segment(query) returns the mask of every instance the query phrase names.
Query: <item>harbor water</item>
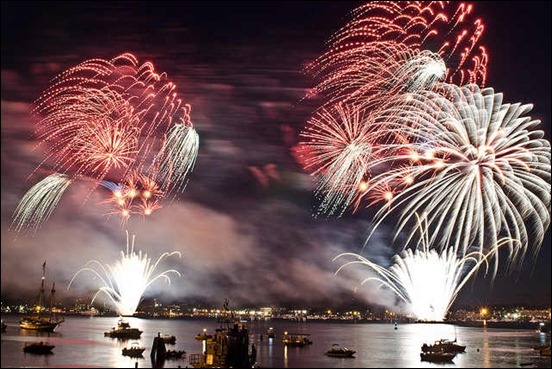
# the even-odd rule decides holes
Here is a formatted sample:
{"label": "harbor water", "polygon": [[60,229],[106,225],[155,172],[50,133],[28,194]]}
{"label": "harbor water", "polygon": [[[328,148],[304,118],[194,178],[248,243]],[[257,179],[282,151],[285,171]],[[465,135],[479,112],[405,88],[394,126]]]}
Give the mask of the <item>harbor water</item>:
{"label": "harbor water", "polygon": [[[271,320],[259,322],[248,322],[250,344],[255,343],[257,364],[260,368],[352,368],[385,367],[417,368],[432,367],[550,367],[550,358],[542,358],[533,346],[550,343],[550,335],[529,330],[498,329],[479,327],[458,327],[448,324],[399,324],[396,330],[394,324],[345,323],[315,321],[299,322],[283,320]],[[117,325],[118,317],[66,317],[66,321],[52,334],[21,330],[18,325],[18,316],[3,316],[3,321],[8,324],[6,332],[2,333],[1,350],[1,367],[131,367],[148,368],[155,367],[150,359],[150,355],[153,339],[158,333],[177,336],[176,345],[167,345],[167,349],[186,350],[187,356],[178,360],[165,360],[162,367],[189,367],[189,356],[203,352],[202,341],[196,340],[195,336],[206,328],[208,335],[221,325],[214,320],[148,319],[126,318],[130,325],[143,331],[140,340],[122,340],[105,337],[104,333]],[[466,352],[457,355],[452,364],[438,364],[420,361],[420,348],[423,343],[431,343],[442,338],[451,339],[456,337],[459,344],[466,345]],[[286,332],[310,334],[313,344],[302,347],[285,347],[282,342],[282,335]],[[35,355],[22,353],[25,343],[47,341],[56,346],[51,355]],[[354,358],[338,358],[328,357],[323,354],[335,343],[357,351]],[[142,358],[131,358],[122,355],[122,350],[135,342],[147,348]],[[274,328],[275,338],[271,340],[265,335],[270,327]]]}

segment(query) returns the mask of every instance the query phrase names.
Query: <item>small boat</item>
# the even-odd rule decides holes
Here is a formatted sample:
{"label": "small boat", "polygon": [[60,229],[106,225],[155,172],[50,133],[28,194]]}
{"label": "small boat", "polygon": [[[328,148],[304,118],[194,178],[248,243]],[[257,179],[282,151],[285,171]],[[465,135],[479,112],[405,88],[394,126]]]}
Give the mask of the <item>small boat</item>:
{"label": "small boat", "polygon": [[309,339],[310,334],[296,333],[292,333],[284,332],[284,334],[283,341],[284,345],[294,347],[303,347],[305,346],[314,343]]}
{"label": "small boat", "polygon": [[214,337],[211,335],[207,334],[206,329],[202,329],[204,330],[202,332],[197,334],[195,337],[196,340],[206,340],[211,339]]}
{"label": "small boat", "polygon": [[456,355],[456,353],[444,352],[440,351],[442,352],[424,352],[420,353],[421,359],[422,361],[435,362],[443,362],[448,363],[452,362],[454,358]]}
{"label": "small boat", "polygon": [[353,358],[356,351],[348,349],[345,347],[343,347],[338,344],[333,344],[331,349],[326,352],[325,354],[326,356],[344,358]]}
{"label": "small boat", "polygon": [[268,328],[267,332],[267,336],[270,340],[270,338],[275,338],[275,335],[273,327],[269,327],[271,328]]}
{"label": "small boat", "polygon": [[7,323],[6,325],[2,320],[1,323],[1,332],[6,332],[7,327]]}
{"label": "small boat", "polygon": [[167,350],[165,354],[165,358],[170,359],[179,359],[186,355],[186,351],[184,350]]}
{"label": "small boat", "polygon": [[176,344],[176,336],[172,335],[163,335],[162,337],[165,344],[169,344],[173,345]]}
{"label": "small boat", "polygon": [[24,353],[41,354],[52,354],[52,351],[55,346],[56,345],[49,345],[46,341],[46,343],[42,342],[36,342],[29,344],[26,343],[24,347],[23,348]]}
{"label": "small boat", "polygon": [[130,348],[123,348],[122,351],[122,355],[126,356],[135,357],[141,357],[146,348],[144,347],[140,347],[138,342],[133,342]]}
{"label": "small boat", "polygon": [[465,352],[466,346],[464,345],[460,345],[456,344],[456,338],[454,341],[446,339],[440,339],[442,340],[435,341],[435,343],[431,345],[423,344],[421,348],[422,352],[437,352],[456,353],[460,353]]}
{"label": "small boat", "polygon": [[121,319],[120,318],[117,328],[113,327],[111,331],[104,332],[104,336],[107,336],[112,338],[131,339],[136,339],[140,338],[140,337],[143,332],[137,328],[131,328],[129,323]]}

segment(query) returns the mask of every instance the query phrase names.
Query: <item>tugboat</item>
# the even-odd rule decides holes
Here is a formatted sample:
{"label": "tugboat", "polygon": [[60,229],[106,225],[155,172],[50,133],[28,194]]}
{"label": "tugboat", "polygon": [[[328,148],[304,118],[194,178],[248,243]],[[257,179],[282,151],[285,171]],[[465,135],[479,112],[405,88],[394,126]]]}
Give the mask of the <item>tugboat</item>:
{"label": "tugboat", "polygon": [[226,299],[223,306],[222,317],[219,321],[221,326],[215,330],[214,336],[206,340],[206,349],[204,353],[190,355],[189,362],[194,368],[252,368],[256,361],[256,349],[253,344],[251,348],[251,356],[249,353],[249,334],[248,330],[243,322],[235,321],[233,314],[228,308],[228,300]]}

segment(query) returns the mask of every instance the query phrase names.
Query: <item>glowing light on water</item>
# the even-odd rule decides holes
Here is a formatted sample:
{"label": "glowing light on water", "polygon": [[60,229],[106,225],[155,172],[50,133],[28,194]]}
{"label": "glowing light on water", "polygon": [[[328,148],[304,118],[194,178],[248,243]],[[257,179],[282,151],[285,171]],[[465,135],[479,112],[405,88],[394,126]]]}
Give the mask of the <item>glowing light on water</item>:
{"label": "glowing light on water", "polygon": [[87,271],[92,273],[94,278],[98,278],[102,285],[93,297],[92,304],[98,296],[103,293],[113,305],[114,309],[121,315],[128,316],[134,314],[141,300],[144,293],[150,285],[161,279],[170,284],[171,281],[169,275],[174,274],[180,277],[182,275],[177,271],[172,269],[157,273],[156,269],[163,260],[173,255],[181,256],[181,253],[177,251],[163,253],[154,264],[151,258],[140,250],[137,254],[134,250],[135,235],[130,242],[127,231],[127,242],[126,253],[121,251],[121,258],[112,265],[104,264],[97,260],[91,260],[87,262],[85,266],[78,271],[71,280],[68,287],[69,288],[77,276],[81,273]]}

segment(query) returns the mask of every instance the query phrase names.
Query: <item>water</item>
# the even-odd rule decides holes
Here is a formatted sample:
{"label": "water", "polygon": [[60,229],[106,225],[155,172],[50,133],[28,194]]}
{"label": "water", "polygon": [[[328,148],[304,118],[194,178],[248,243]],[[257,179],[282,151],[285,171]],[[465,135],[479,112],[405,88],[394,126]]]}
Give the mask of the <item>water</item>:
{"label": "water", "polygon": [[[532,346],[550,342],[550,336],[529,330],[490,329],[467,327],[456,327],[445,324],[399,324],[397,331],[392,324],[369,324],[310,322],[302,323],[278,320],[263,322],[252,322],[247,325],[250,331],[250,343],[256,344],[258,366],[265,368],[303,368],[322,367],[327,368],[412,367],[420,368],[431,367],[528,367],[533,366],[550,367],[550,358],[542,359]],[[159,332],[177,337],[176,345],[167,345],[168,349],[185,349],[188,355],[202,352],[202,342],[195,340],[195,335],[206,328],[208,333],[213,333],[218,324],[213,320],[177,320],[128,318],[130,325],[144,331],[140,340],[122,341],[105,337],[103,333],[116,326],[118,318],[112,317],[68,317],[55,334],[37,333],[18,329],[18,316],[6,316],[2,319],[8,324],[7,333],[2,333],[1,350],[1,367],[134,367],[137,363],[140,368],[153,367],[149,357],[154,336]],[[430,343],[441,338],[454,339],[455,333],[460,344],[467,345],[466,353],[456,355],[453,364],[435,364],[420,361],[420,348],[423,343]],[[281,342],[283,331],[298,333],[310,333],[314,344],[301,348],[286,348]],[[24,354],[22,350],[25,342],[33,342],[42,340],[55,344],[54,353],[49,356]],[[333,358],[323,355],[335,342],[357,351],[355,358]],[[147,348],[143,358],[135,359],[122,356],[121,350],[136,341]],[[188,358],[180,360],[166,360],[164,367],[187,367]],[[273,327],[277,338],[268,340],[265,333],[269,327]]]}

